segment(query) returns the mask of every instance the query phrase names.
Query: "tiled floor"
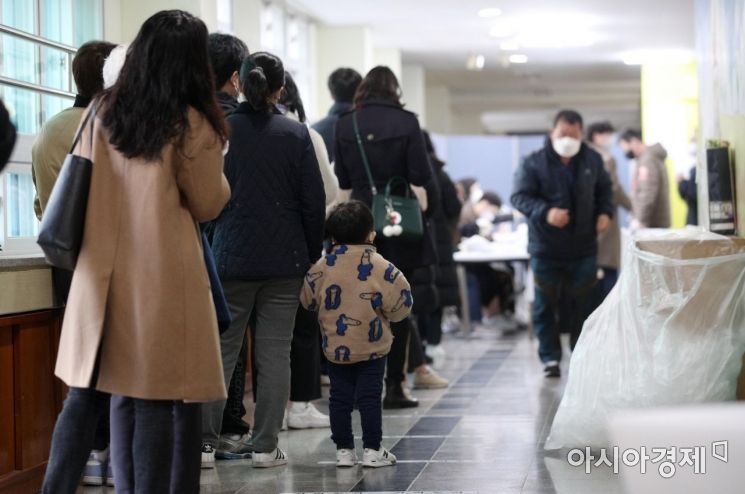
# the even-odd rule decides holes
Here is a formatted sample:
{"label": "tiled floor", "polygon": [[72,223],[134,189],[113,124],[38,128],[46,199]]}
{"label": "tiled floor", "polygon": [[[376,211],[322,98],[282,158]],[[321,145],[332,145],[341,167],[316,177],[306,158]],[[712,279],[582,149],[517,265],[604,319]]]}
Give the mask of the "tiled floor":
{"label": "tiled floor", "polygon": [[[326,430],[285,432],[280,437],[280,445],[289,453],[290,465],[279,469],[253,470],[248,461],[219,462],[215,470],[204,471],[202,475],[202,492],[206,494],[239,494],[364,491],[381,492],[423,491],[522,494],[549,494],[622,493],[617,477],[596,468],[591,475],[586,475],[583,467],[572,468],[561,455],[544,452],[543,448],[565,381],[544,379],[535,355],[534,344],[524,332],[508,338],[487,330],[479,330],[469,339],[447,338],[445,344],[448,353],[446,366],[442,372],[454,383],[448,390],[417,392],[422,405],[413,411],[384,412],[384,445],[392,449],[399,459],[398,466],[378,470],[338,469],[334,467],[335,449]],[[355,432],[360,434],[359,423],[355,419]],[[86,494],[99,493],[94,489],[85,489]],[[318,405],[326,411],[326,400]]]}

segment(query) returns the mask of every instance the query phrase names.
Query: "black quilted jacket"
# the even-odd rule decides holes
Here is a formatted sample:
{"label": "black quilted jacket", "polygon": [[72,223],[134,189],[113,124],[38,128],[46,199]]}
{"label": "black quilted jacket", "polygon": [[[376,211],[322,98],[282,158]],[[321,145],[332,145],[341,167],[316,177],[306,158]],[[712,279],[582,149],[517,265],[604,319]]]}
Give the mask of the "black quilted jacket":
{"label": "black quilted jacket", "polygon": [[308,268],[321,256],[325,213],[325,195],[319,167],[308,130],[304,125],[293,121],[277,113],[256,112],[246,103],[242,103],[228,119],[231,132],[229,150],[225,160],[225,174],[230,184],[232,193],[229,203],[214,224],[213,248],[221,280],[255,280],[304,276]]}

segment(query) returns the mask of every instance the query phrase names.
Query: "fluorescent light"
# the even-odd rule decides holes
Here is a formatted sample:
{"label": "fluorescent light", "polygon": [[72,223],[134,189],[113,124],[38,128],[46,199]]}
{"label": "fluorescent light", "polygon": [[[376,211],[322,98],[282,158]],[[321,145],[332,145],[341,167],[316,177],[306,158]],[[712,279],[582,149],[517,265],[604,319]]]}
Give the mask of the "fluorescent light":
{"label": "fluorescent light", "polygon": [[507,42],[502,42],[500,45],[500,49],[503,51],[515,51],[519,50],[520,46],[517,42],[511,41],[505,41]]}
{"label": "fluorescent light", "polygon": [[694,56],[692,52],[688,50],[676,49],[663,49],[659,50],[638,50],[626,52],[620,55],[625,65],[677,65],[690,63],[694,60]]}
{"label": "fluorescent light", "polygon": [[514,54],[509,57],[509,62],[513,64],[524,64],[528,62],[528,58],[527,55],[521,54]]}
{"label": "fluorescent light", "polygon": [[492,37],[501,38],[509,37],[513,35],[515,31],[513,25],[505,21],[500,21],[494,25],[490,31],[490,34]]}
{"label": "fluorescent light", "polygon": [[482,54],[470,54],[467,60],[466,66],[468,70],[476,71],[480,71],[484,69],[485,63],[485,56]]}
{"label": "fluorescent light", "polygon": [[502,13],[501,9],[491,7],[493,8],[484,8],[480,10],[479,9],[478,16],[481,18],[492,18],[500,16]]}

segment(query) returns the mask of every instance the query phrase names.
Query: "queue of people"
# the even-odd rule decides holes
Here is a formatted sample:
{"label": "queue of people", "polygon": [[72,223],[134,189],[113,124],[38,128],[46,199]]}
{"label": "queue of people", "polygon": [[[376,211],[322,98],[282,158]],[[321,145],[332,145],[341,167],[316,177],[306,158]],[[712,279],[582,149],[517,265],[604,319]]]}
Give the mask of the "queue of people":
{"label": "queue of people", "polygon": [[[128,48],[95,41],[81,46],[72,65],[78,96],[72,108],[47,121],[33,149],[33,167],[40,218],[68,151],[94,162],[83,242],[74,272],[54,271],[57,294],[66,305],[56,373],[71,389],[55,427],[43,492],[73,493],[79,482],[115,485],[118,492],[199,492],[199,470],[214,467],[215,461],[249,457],[254,468],[286,465],[289,455],[277,445],[282,428],[331,427],[339,467],[356,465],[349,419],[354,405],[361,410],[364,433],[364,467],[395,465],[396,457],[382,447],[382,409],[418,406],[406,383],[410,373],[416,388],[446,388],[449,383],[426,363],[441,356],[442,304],[458,304],[452,271],[453,225],[461,210],[453,186],[413,113],[402,108],[399,83],[390,68],[376,67],[364,77],[346,67],[331,74],[328,87],[336,101],[327,118],[308,128],[301,96],[279,57],[263,52],[253,53],[235,36],[208,33],[204,22],[185,11],[161,11],[148,19]],[[424,228],[415,237],[377,236],[370,209],[373,191],[392,184],[394,194],[418,196]],[[311,403],[321,397],[322,358],[331,384],[330,418]],[[251,426],[245,420],[245,375],[250,364],[256,408]],[[435,298],[418,302],[418,293],[429,293]],[[370,162],[363,166],[360,142]]]}

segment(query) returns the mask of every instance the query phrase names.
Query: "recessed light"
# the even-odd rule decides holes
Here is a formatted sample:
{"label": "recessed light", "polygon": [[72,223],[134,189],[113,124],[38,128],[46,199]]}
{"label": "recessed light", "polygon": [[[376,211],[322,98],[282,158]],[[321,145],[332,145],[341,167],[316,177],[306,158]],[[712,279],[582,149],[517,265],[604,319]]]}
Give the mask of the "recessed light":
{"label": "recessed light", "polygon": [[506,42],[502,42],[500,45],[500,49],[504,51],[517,51],[520,47],[520,46],[517,42],[507,41]]}
{"label": "recessed light", "polygon": [[528,62],[528,58],[527,55],[521,54],[514,54],[509,57],[509,62],[513,64],[524,64]]}
{"label": "recessed light", "polygon": [[479,17],[484,18],[492,18],[500,16],[502,13],[501,9],[491,7],[493,8],[484,8],[480,10],[479,9],[478,15]]}

